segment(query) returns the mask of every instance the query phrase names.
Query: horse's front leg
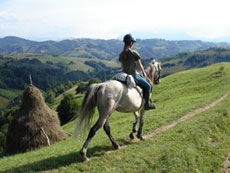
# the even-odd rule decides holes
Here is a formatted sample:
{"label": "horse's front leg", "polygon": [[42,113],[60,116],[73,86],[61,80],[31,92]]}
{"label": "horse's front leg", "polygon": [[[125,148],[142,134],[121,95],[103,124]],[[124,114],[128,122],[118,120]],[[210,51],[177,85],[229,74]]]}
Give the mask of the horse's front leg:
{"label": "horse's front leg", "polygon": [[142,135],[142,130],[144,122],[144,119],[145,109],[142,109],[141,112],[140,118],[140,122],[137,136],[140,140],[144,140],[143,136]]}
{"label": "horse's front leg", "polygon": [[133,123],[133,127],[132,131],[129,136],[131,139],[134,139],[134,133],[136,133],[138,129],[137,130],[138,126],[138,122],[140,117],[138,113],[139,112],[134,112],[135,117],[136,121]]}

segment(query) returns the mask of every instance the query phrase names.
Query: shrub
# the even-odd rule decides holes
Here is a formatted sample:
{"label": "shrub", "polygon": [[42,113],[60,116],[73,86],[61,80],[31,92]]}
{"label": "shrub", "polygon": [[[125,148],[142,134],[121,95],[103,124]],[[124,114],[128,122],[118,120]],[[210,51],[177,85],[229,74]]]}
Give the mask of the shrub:
{"label": "shrub", "polygon": [[80,107],[78,104],[74,99],[73,95],[65,95],[63,99],[60,104],[57,108],[58,115],[60,120],[61,124],[62,125],[67,123],[78,114]]}

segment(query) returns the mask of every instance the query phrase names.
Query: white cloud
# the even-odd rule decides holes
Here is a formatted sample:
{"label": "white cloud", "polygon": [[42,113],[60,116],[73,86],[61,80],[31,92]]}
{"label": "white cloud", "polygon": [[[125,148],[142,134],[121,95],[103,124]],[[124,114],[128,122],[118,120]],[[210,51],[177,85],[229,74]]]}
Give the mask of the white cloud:
{"label": "white cloud", "polygon": [[12,35],[18,35],[26,37],[34,37],[38,38],[47,37],[82,37],[105,38],[115,38],[120,35],[129,32],[140,30],[144,30],[157,33],[163,30],[182,30],[187,33],[196,37],[216,38],[219,37],[230,36],[230,24],[227,19],[230,15],[230,11],[228,10],[229,4],[228,0],[155,0],[83,0],[37,0],[33,1],[29,0],[9,0],[0,2],[0,28],[8,27],[8,31],[0,31],[0,37],[7,34]]}

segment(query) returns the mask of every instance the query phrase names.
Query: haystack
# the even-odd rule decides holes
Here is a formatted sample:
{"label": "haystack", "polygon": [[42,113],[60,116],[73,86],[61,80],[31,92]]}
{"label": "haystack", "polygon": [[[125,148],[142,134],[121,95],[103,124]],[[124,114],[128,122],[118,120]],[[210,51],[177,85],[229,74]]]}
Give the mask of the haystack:
{"label": "haystack", "polygon": [[62,129],[56,112],[50,109],[46,104],[43,97],[41,92],[37,88],[31,85],[23,92],[23,97],[22,104],[18,112],[12,121],[9,127],[8,131],[5,152],[11,154],[25,152],[40,148],[44,146],[50,145],[55,143],[66,139],[64,132]]}

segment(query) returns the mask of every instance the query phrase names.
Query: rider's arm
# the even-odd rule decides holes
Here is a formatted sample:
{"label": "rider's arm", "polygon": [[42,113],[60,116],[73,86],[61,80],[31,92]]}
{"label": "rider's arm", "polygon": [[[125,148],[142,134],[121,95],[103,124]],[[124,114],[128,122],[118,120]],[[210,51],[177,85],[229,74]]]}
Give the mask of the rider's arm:
{"label": "rider's arm", "polygon": [[137,61],[138,66],[142,72],[144,78],[145,76],[146,78],[146,73],[145,72],[142,64],[139,58]]}

